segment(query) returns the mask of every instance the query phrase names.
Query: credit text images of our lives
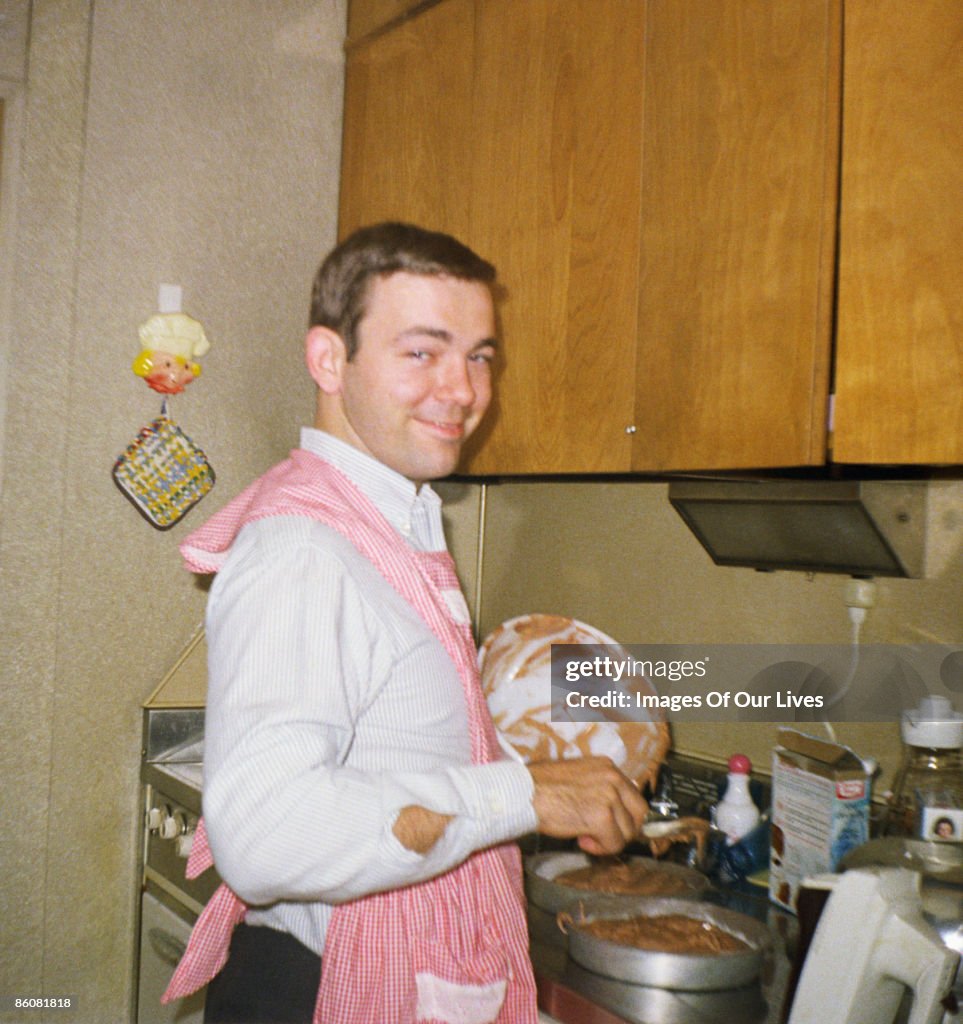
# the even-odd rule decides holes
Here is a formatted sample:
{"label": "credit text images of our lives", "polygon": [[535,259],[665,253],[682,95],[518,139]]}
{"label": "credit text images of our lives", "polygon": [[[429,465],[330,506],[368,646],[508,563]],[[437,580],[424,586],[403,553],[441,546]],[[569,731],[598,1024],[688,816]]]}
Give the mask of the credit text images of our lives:
{"label": "credit text images of our lives", "polygon": [[[582,708],[661,709],[676,711],[684,709],[715,708],[820,708],[824,706],[823,696],[798,696],[789,691],[772,694],[757,694],[742,690],[713,691],[706,694],[667,694],[632,692],[610,689],[606,691],[588,694],[573,690],[566,694],[564,702],[569,709]],[[708,659],[663,661],[596,656],[590,659],[565,659],[565,682],[573,683],[589,679],[596,683],[612,682],[616,683],[633,678],[662,679],[674,682],[706,677]]]}
{"label": "credit text images of our lives", "polygon": [[698,709],[704,707],[715,709],[726,708],[821,708],[825,705],[823,696],[805,695],[798,696],[789,691],[781,691],[774,694],[756,694],[741,690],[733,691],[711,691],[705,695],[693,694],[645,694],[637,692],[633,694],[611,689],[600,693],[585,694],[575,689],[566,693],[564,703],[568,709],[649,709],[659,708],[675,712],[685,709]]}

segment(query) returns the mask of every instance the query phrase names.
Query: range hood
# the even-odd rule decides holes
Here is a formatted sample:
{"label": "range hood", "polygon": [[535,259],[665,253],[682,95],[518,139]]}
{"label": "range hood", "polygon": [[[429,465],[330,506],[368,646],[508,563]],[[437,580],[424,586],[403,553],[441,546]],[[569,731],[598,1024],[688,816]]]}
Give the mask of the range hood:
{"label": "range hood", "polygon": [[715,562],[720,565],[749,567],[764,571],[784,569],[866,576],[921,577],[924,569],[926,481],[706,480],[675,481],[669,484],[669,500]]}

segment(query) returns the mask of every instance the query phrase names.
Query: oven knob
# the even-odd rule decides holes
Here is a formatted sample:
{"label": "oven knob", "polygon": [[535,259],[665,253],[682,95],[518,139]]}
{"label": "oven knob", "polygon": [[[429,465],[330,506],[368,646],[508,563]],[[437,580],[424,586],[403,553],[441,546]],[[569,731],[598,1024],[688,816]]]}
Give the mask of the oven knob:
{"label": "oven knob", "polygon": [[185,815],[180,812],[175,812],[165,817],[159,828],[159,833],[162,839],[175,839],[184,834],[187,830],[187,821]]}
{"label": "oven knob", "polygon": [[175,851],[177,856],[184,859],[189,858],[192,848],[194,837],[194,831],[189,831],[184,834],[178,836],[175,841]]}
{"label": "oven knob", "polygon": [[161,825],[170,812],[168,808],[158,807],[150,807],[146,813],[146,827],[153,832],[160,828]]}

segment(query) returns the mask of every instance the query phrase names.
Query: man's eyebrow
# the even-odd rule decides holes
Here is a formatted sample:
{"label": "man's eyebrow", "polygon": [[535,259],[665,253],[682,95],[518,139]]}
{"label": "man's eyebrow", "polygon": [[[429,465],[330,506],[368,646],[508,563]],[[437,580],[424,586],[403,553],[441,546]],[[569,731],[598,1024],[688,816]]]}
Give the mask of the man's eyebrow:
{"label": "man's eyebrow", "polygon": [[[415,325],[400,331],[395,340],[400,343],[415,337],[430,337],[450,344],[453,340],[453,335],[445,329],[426,325]],[[494,336],[479,340],[472,348],[477,349],[485,347],[498,348],[497,340]]]}
{"label": "man's eyebrow", "polygon": [[401,341],[413,337],[421,337],[428,336],[446,342],[451,342],[453,338],[452,334],[448,331],[442,328],[433,327],[425,325],[415,325],[401,331],[397,336],[397,340]]}

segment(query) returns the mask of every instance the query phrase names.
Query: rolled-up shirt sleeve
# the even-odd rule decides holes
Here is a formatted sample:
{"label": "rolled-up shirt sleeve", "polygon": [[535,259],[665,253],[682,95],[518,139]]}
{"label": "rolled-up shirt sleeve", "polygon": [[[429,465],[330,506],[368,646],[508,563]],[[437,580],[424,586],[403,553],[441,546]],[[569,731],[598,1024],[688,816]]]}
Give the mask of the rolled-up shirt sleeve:
{"label": "rolled-up shirt sleeve", "polygon": [[[467,733],[455,710],[445,717],[455,671],[440,645],[417,618],[405,622],[406,604],[385,612],[384,593],[371,597],[380,580],[360,575],[342,538],[318,523],[294,519],[246,526],[211,591],[207,621],[209,668],[203,808],[217,870],[239,896],[254,906],[286,901],[318,901],[333,904],[441,874],[477,850],[534,829],[531,776],[523,765],[510,761],[472,766],[467,755]],[[401,809],[413,803],[453,816],[441,838],[426,855],[414,854],[399,842],[391,829]],[[399,672],[416,683],[411,694],[398,687]]]}

